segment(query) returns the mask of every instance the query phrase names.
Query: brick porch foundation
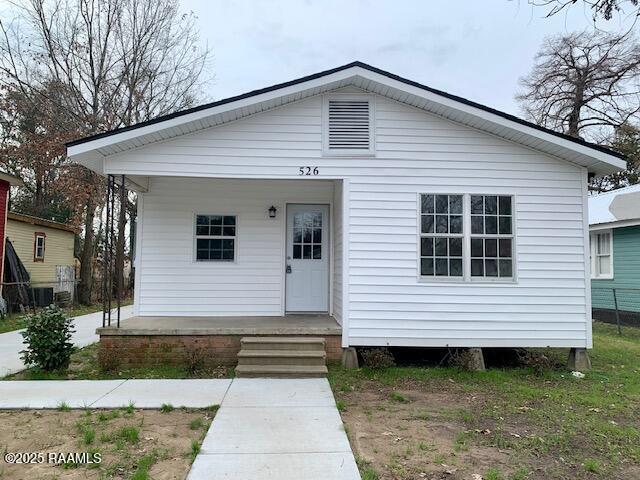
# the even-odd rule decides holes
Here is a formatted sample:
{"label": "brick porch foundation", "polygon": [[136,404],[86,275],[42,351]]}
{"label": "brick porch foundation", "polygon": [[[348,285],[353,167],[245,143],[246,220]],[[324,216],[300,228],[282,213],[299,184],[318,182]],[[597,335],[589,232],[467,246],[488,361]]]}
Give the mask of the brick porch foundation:
{"label": "brick porch foundation", "polygon": [[[197,335],[118,335],[100,334],[99,356],[102,362],[132,367],[141,367],[159,365],[184,365],[189,363],[191,357],[195,355],[201,357],[207,367],[223,365],[228,366],[235,366],[237,362],[237,355],[240,350],[240,341],[242,337],[259,335],[231,335],[227,334]],[[325,338],[325,348],[327,356],[327,363],[340,362],[342,350],[340,335],[313,335]],[[306,335],[285,335],[289,337],[297,337]]]}

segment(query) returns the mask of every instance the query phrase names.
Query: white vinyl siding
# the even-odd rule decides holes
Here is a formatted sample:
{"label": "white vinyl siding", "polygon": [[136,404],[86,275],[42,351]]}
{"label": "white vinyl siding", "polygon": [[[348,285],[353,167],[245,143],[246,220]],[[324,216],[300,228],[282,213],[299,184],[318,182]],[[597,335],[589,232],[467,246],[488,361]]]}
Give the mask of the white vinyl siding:
{"label": "white vinyl siding", "polygon": [[[145,252],[153,253],[153,261],[142,275],[142,308],[146,314],[198,314],[217,302],[206,296],[215,282],[225,283],[182,263],[164,268],[163,261],[190,253],[159,246],[159,234],[168,231],[172,248],[184,244],[174,238],[182,234],[162,225],[162,208],[173,221],[180,222],[185,210],[216,195],[192,178],[183,181],[181,194],[170,191],[168,180],[156,176],[243,178],[262,179],[265,189],[278,178],[300,181],[299,166],[317,167],[319,174],[312,180],[349,178],[348,217],[348,277],[341,280],[348,283],[348,319],[343,319],[349,345],[482,346],[589,346],[589,332],[585,259],[589,257],[584,235],[583,168],[380,96],[375,98],[375,157],[323,155],[323,96],[317,96],[219,126],[105,158],[105,172],[152,176],[150,216],[153,222]],[[514,196],[517,279],[509,283],[473,282],[419,282],[416,198],[424,192]],[[246,291],[267,295],[259,286],[278,292],[269,294],[270,308],[260,307],[259,312],[275,314],[278,310],[279,279],[257,264],[242,264],[243,276],[230,273],[232,283],[222,287],[238,298]],[[223,314],[233,311],[250,314],[256,311],[254,303],[239,298],[218,310]],[[254,261],[261,249],[275,256],[272,242],[250,249]],[[266,208],[274,202],[267,196],[247,208]],[[185,197],[179,214],[171,204],[172,196]],[[188,297],[164,297],[176,287]],[[307,189],[301,189],[298,201],[310,201]],[[256,236],[264,225],[258,222],[250,229]],[[243,238],[239,238],[239,261],[243,261]],[[177,275],[181,282],[173,282],[168,273]],[[244,233],[243,213],[238,216]],[[273,235],[267,224],[267,239]]]}
{"label": "white vinyl siding", "polygon": [[[280,316],[283,309],[285,203],[306,201],[329,204],[333,196],[333,182],[298,182],[284,181],[260,182],[248,180],[225,181],[212,179],[192,179],[163,177],[152,179],[150,191],[144,194],[142,236],[138,268],[140,292],[139,314],[177,316],[183,315],[202,316],[242,315]],[[194,220],[197,212],[233,212],[237,219],[236,262],[195,261]],[[277,206],[278,212],[275,219],[269,218],[268,209],[271,205]]]}

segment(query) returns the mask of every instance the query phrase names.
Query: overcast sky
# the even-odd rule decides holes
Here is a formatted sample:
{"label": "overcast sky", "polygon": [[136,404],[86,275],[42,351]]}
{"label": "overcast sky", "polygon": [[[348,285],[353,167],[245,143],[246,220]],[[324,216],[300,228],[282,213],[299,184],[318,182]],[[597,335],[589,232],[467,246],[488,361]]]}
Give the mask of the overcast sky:
{"label": "overcast sky", "polygon": [[[213,51],[211,69],[215,76],[208,93],[210,101],[224,98],[359,60],[407,78],[511,113],[520,114],[514,95],[518,89],[518,78],[526,74],[543,39],[548,35],[593,28],[590,12],[577,5],[570,12],[545,19],[545,9],[531,7],[526,0],[221,0],[182,0],[184,11],[193,11],[198,17],[202,37]],[[620,23],[613,21],[605,25],[611,29],[620,29]]]}

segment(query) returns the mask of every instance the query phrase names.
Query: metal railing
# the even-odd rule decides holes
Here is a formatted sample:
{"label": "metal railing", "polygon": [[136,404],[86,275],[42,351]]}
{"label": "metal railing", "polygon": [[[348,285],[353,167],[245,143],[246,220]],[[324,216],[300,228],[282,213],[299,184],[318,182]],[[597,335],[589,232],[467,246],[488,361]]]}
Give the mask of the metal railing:
{"label": "metal railing", "polygon": [[622,335],[622,326],[624,325],[640,327],[640,288],[606,287],[592,286],[592,303],[593,315],[595,319],[609,323],[615,323],[619,334]]}
{"label": "metal railing", "polygon": [[103,273],[102,279],[103,327],[111,326],[112,318],[112,300],[115,299],[116,327],[120,328],[121,312],[121,307],[123,299],[124,286],[123,282],[124,260],[124,231],[126,223],[125,213],[127,193],[125,175],[108,175],[107,184],[106,200],[105,204],[106,209],[104,248],[102,262]]}

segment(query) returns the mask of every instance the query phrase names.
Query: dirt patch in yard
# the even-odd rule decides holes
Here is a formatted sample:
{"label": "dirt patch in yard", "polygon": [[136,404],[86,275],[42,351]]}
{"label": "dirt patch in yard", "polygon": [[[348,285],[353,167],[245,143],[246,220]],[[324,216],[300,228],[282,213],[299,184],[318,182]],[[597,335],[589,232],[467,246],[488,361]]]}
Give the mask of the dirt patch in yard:
{"label": "dirt patch in yard", "polygon": [[45,459],[50,460],[49,453],[62,454],[87,452],[93,459],[97,453],[101,456],[101,463],[76,463],[72,461],[60,464],[41,463],[33,457],[34,464],[11,464],[0,458],[0,479],[105,479],[184,479],[215,412],[215,408],[208,410],[194,410],[165,408],[166,412],[155,410],[138,410],[130,407],[116,410],[86,410],[58,411],[44,410],[0,411],[0,449],[1,453],[33,452],[43,454]]}
{"label": "dirt patch in yard", "polygon": [[[628,328],[621,337],[608,326],[597,323],[594,327],[594,349],[591,353],[593,370],[575,375],[564,368],[535,364],[489,368],[486,372],[470,372],[454,367],[400,364],[394,367],[353,370],[331,367],[329,377],[363,480],[459,480],[640,479],[640,332]],[[559,365],[566,358],[567,350],[544,351],[551,361],[548,365]]]}
{"label": "dirt patch in yard", "polygon": [[473,411],[483,401],[474,395],[463,396],[449,392],[430,391],[408,383],[397,389],[382,387],[376,382],[362,382],[356,392],[339,394],[347,406],[343,409],[342,414],[354,452],[361,463],[368,464],[384,479],[426,478],[431,479],[471,479],[474,473],[482,475],[499,465],[508,463],[508,452],[493,448],[480,446],[470,449],[466,441],[466,436],[471,434],[486,435],[491,429],[471,429]]}

